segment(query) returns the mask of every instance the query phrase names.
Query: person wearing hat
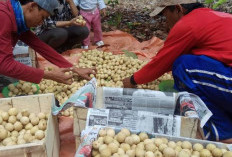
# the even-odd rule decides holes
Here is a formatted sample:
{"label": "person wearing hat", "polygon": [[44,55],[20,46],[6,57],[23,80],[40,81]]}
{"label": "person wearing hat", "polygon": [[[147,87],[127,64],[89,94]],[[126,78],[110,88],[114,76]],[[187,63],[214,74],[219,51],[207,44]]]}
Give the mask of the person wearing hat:
{"label": "person wearing hat", "polygon": [[211,111],[213,115],[204,127],[205,138],[209,140],[220,141],[228,143],[232,143],[232,61],[232,15],[225,13],[215,11],[205,7],[196,0],[169,0],[165,1],[161,0],[157,0],[155,9],[151,14],[151,16],[155,16],[161,14],[165,16],[167,25],[170,31],[162,49],[158,53],[149,63],[136,72],[130,77],[124,79],[123,82],[125,88],[135,88],[137,84],[145,84],[158,78],[165,73],[172,70],[175,84],[174,87],[179,91],[186,91],[198,95],[204,102]]}
{"label": "person wearing hat", "polygon": [[[42,24],[43,20],[52,14],[54,9],[58,4],[56,0],[4,0],[0,2],[0,21],[2,21],[1,25],[0,34],[0,74],[11,77],[21,80],[28,81],[35,83],[39,83],[42,78],[49,79],[59,82],[68,84],[72,83],[69,75],[65,75],[64,72],[72,70],[73,72],[78,74],[82,77],[86,79],[90,79],[89,75],[96,72],[92,69],[86,68],[76,68],[53,49],[38,38],[30,31],[30,27],[35,27]],[[31,47],[40,54],[46,59],[60,68],[52,72],[42,70],[27,66],[14,60],[13,55],[13,48],[19,39],[24,42]]]}

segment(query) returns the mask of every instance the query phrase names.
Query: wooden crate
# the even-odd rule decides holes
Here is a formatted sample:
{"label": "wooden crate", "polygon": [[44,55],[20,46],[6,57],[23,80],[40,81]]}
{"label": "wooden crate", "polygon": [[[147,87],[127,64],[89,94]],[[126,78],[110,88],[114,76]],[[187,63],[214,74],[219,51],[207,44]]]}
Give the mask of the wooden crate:
{"label": "wooden crate", "polygon": [[[87,108],[75,107],[74,108],[73,114],[74,118],[74,134],[76,138],[76,146],[78,146],[80,142],[80,138],[81,132],[85,129],[87,117],[88,110]],[[198,128],[199,123],[199,119],[185,117],[181,117],[181,121],[180,136],[183,137],[193,138],[197,138]],[[104,108],[103,96],[103,89],[101,88],[97,88],[96,103],[94,107],[95,108],[101,109]]]}
{"label": "wooden crate", "polygon": [[[181,117],[181,126],[180,130],[181,130],[180,134],[183,138],[184,137],[196,138],[198,123],[198,119],[183,117]],[[74,135],[76,136],[80,136],[81,132],[81,131],[85,129],[87,116],[88,110],[87,108],[83,108],[77,107],[78,108],[74,108],[73,117],[74,115]]]}
{"label": "wooden crate", "polygon": [[[87,117],[88,110],[87,108],[75,107],[73,112],[74,120],[74,134],[76,138],[76,147],[78,147],[80,142],[80,138],[81,132],[85,129]],[[180,136],[183,137],[195,138],[197,137],[198,119],[191,118],[185,117],[181,117],[181,121]]]}
{"label": "wooden crate", "polygon": [[[59,157],[59,152],[60,144],[59,133],[57,117],[50,114],[49,119],[48,117],[47,127],[45,135],[45,140],[34,143],[30,143],[26,144],[11,146],[0,147],[0,157]],[[0,109],[6,112],[9,108],[14,107],[18,109],[20,111],[26,108],[29,112],[33,113],[37,113],[42,112],[51,113],[51,107],[53,103],[55,103],[54,95],[52,94],[44,94],[40,95],[37,95],[27,96],[8,98],[0,99]]]}
{"label": "wooden crate", "polygon": [[[203,145],[205,148],[207,145],[208,144],[213,144],[217,146],[217,147],[221,149],[225,149],[229,151],[232,151],[232,144],[228,144],[219,142],[203,140],[201,139],[197,139],[182,137],[177,137],[166,135],[154,133],[148,133],[149,137],[164,138],[166,138],[170,141],[178,142],[179,141],[189,141],[193,145],[197,143],[199,143]],[[81,140],[79,136],[76,136],[76,147],[78,148],[82,141]],[[116,134],[121,130],[116,129],[116,131],[115,129]],[[134,133],[138,134],[140,132],[132,132],[130,133]],[[84,138],[86,138],[87,135],[86,134]],[[86,144],[85,142],[84,144]]]}

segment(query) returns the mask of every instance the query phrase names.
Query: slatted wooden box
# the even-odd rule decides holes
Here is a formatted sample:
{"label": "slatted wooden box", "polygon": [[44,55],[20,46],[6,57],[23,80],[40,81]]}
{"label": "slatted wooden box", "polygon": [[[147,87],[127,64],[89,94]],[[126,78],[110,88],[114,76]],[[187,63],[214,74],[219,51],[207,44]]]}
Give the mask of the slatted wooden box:
{"label": "slatted wooden box", "polygon": [[[47,127],[45,135],[45,140],[43,141],[38,142],[12,146],[4,146],[0,147],[0,157],[59,157],[59,152],[60,144],[59,133],[57,117],[51,115],[50,113],[49,119],[48,117]],[[26,108],[29,112],[36,113],[42,112],[51,113],[51,108],[52,104],[55,102],[53,94],[41,94],[43,95],[38,95],[26,96],[18,97],[6,98],[0,99],[0,110],[7,111],[8,111],[9,108],[14,107],[18,109],[20,111]]]}
{"label": "slatted wooden box", "polygon": [[[86,126],[86,122],[87,118],[88,110],[87,108],[75,107],[74,108],[74,113],[73,111],[74,121],[74,134],[76,138],[76,147],[78,148],[79,145],[81,141],[80,137],[81,133],[85,128]],[[199,122],[199,120],[195,118],[181,117],[180,134],[181,137],[196,138],[197,138],[197,133]],[[101,109],[103,108],[103,102],[102,97],[103,93],[102,88],[97,88],[96,106],[94,107]]]}

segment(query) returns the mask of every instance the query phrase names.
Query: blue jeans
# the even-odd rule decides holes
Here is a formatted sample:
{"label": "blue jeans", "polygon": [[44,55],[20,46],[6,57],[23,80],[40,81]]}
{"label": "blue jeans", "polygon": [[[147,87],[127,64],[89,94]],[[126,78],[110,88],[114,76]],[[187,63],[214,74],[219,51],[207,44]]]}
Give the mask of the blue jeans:
{"label": "blue jeans", "polygon": [[228,139],[232,138],[232,68],[218,61],[206,56],[186,55],[181,55],[175,62],[173,66],[173,75],[175,83],[175,89],[182,91],[186,91],[198,95],[203,101],[211,111],[213,115],[203,128],[205,135],[207,139],[215,141]]}

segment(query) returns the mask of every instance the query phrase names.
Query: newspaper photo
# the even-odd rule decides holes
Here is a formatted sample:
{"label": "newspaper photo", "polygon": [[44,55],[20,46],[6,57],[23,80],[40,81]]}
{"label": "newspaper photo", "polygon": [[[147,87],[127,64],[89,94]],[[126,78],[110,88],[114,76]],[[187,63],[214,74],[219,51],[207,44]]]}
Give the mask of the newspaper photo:
{"label": "newspaper photo", "polygon": [[94,126],[107,126],[109,127],[118,129],[127,128],[132,131],[139,132],[137,131],[142,131],[150,133],[156,132],[155,133],[165,134],[175,136],[180,136],[181,121],[181,117],[180,116],[168,115],[157,114],[152,112],[142,111],[125,110],[111,109],[93,109],[93,108],[88,110],[88,112],[86,124],[86,129],[87,129]]}
{"label": "newspaper photo", "polygon": [[89,108],[93,107],[93,106],[96,101],[96,89],[97,83],[95,78],[94,78],[91,80],[85,85],[80,89],[76,91],[76,93],[71,96],[65,103],[60,106],[57,106],[56,104],[52,106],[52,111],[53,115],[57,115],[58,114],[62,111],[67,109],[73,106],[83,107],[87,107]]}
{"label": "newspaper photo", "polygon": [[112,109],[135,110],[133,111],[148,111],[156,113],[167,114],[174,114],[176,98],[176,93],[158,91],[141,89],[120,88],[103,87],[103,92],[102,96],[103,102],[103,108]]}
{"label": "newspaper photo", "polygon": [[199,118],[200,122],[200,127],[203,128],[203,127],[209,119],[213,114],[212,113],[207,107],[203,101],[196,95],[191,93],[185,92],[181,92],[179,93],[178,94],[177,105],[176,109],[175,114],[192,118]]}
{"label": "newspaper photo", "polygon": [[82,131],[81,136],[81,141],[80,146],[79,146],[77,151],[76,152],[75,157],[87,157],[91,156],[92,147],[92,143],[96,138],[97,140],[98,133],[101,127],[95,126]]}
{"label": "newspaper photo", "polygon": [[[138,112],[139,116],[138,117],[140,118],[137,125],[137,128],[143,128],[145,132],[145,130],[146,130],[151,133],[168,134],[166,135],[180,136],[181,121],[181,117],[179,116],[172,115],[154,114],[151,112],[145,112],[142,111]],[[150,130],[149,126],[153,126],[152,129],[153,130]]]}

